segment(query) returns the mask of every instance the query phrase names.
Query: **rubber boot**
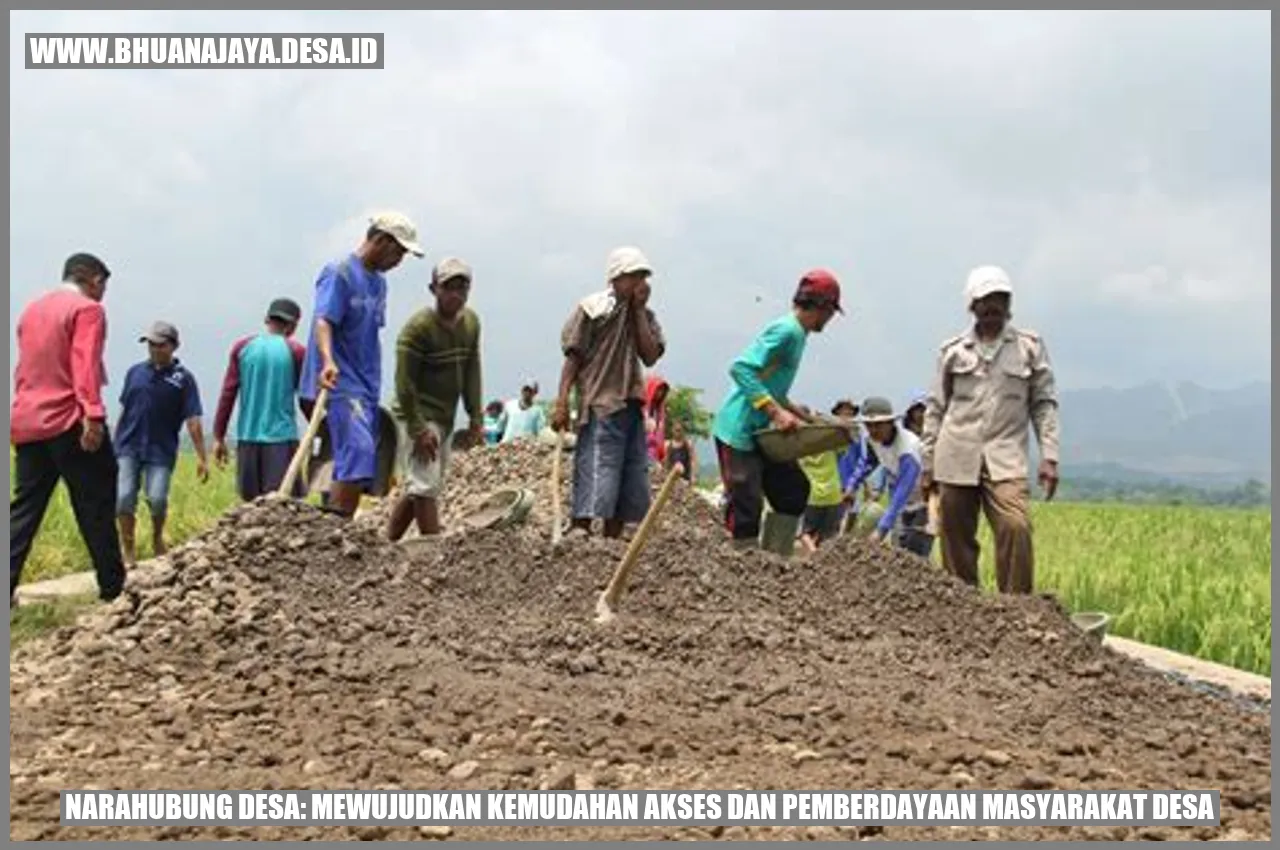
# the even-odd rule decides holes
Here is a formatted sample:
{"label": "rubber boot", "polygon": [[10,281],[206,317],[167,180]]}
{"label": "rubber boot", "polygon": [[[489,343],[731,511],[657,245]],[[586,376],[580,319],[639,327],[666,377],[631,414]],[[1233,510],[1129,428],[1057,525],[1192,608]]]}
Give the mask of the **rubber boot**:
{"label": "rubber boot", "polygon": [[761,547],[765,550],[784,557],[790,557],[794,551],[797,533],[802,518],[798,516],[789,516],[771,512],[764,520],[762,534]]}

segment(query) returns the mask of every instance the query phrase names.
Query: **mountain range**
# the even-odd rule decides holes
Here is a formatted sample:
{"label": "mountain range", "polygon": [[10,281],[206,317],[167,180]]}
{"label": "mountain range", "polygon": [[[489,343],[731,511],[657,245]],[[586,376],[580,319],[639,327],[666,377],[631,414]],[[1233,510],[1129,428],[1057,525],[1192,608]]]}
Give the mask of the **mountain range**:
{"label": "mountain range", "polygon": [[1164,383],[1153,382],[1133,387],[1060,391],[1062,431],[1062,463],[1064,475],[1138,481],[1164,480],[1210,487],[1234,485],[1252,478],[1271,485],[1271,399],[1269,382],[1256,382],[1229,389],[1209,389],[1190,382]]}
{"label": "mountain range", "polygon": [[[1190,382],[1172,383],[1152,382],[1128,388],[1098,388],[1060,391],[1063,478],[1086,479],[1133,485],[1180,484],[1209,489],[1225,489],[1239,486],[1252,479],[1271,485],[1271,399],[1269,382],[1256,382],[1230,389],[1209,389]],[[716,475],[714,448],[700,440],[699,454],[707,475]],[[1037,450],[1032,438],[1033,457]]]}

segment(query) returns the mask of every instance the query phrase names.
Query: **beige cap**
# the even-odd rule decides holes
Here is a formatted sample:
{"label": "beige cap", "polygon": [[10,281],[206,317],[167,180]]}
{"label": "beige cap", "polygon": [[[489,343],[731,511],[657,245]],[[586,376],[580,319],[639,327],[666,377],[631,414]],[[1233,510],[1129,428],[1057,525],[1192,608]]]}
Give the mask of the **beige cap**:
{"label": "beige cap", "polygon": [[387,211],[371,216],[370,225],[377,230],[391,236],[407,251],[418,257],[424,256],[424,252],[418,242],[418,230],[409,218],[397,212]]}
{"label": "beige cap", "polygon": [[623,246],[616,249],[610,253],[607,263],[607,280],[611,282],[622,275],[638,272],[645,272],[652,273],[652,267],[643,253],[639,248],[632,246]]}
{"label": "beige cap", "polygon": [[459,258],[453,257],[447,257],[436,264],[432,272],[432,283],[440,283],[455,278],[464,278],[469,281],[472,279],[472,269],[466,262]]}

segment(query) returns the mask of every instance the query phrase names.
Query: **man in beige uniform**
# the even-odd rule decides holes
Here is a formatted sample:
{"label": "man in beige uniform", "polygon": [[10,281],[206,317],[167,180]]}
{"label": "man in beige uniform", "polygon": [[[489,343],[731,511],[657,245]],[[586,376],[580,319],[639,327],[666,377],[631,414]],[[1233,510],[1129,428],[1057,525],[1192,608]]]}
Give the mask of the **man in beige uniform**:
{"label": "man in beige uniform", "polygon": [[966,284],[966,301],[976,320],[972,329],[942,344],[935,377],[928,396],[922,446],[924,488],[930,492],[939,488],[943,563],[950,572],[971,585],[978,585],[978,520],[980,507],[993,528],[996,548],[996,575],[999,591],[1007,593],[1032,593],[1034,567],[1030,515],[1028,425],[1034,428],[1040,448],[1039,484],[1051,500],[1058,484],[1059,420],[1054,378],[1045,343],[1035,332],[1010,325],[1012,288],[1007,274],[994,265],[973,269]]}

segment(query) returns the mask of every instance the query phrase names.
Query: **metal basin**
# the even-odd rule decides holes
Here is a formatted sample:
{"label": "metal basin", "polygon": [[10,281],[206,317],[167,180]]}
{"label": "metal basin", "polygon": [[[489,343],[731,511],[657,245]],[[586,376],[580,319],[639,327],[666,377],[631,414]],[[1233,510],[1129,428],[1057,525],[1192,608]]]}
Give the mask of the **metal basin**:
{"label": "metal basin", "polygon": [[491,494],[462,520],[462,525],[468,530],[507,528],[524,522],[530,511],[536,498],[535,494],[527,489],[504,489]]}
{"label": "metal basin", "polygon": [[787,462],[848,447],[855,433],[853,424],[838,424],[829,420],[803,424],[793,431],[783,432],[771,427],[756,432],[755,439],[762,453],[775,462]]}
{"label": "metal basin", "polygon": [[1070,616],[1074,625],[1096,641],[1101,642],[1105,637],[1109,623],[1109,615],[1102,612],[1080,612]]}

